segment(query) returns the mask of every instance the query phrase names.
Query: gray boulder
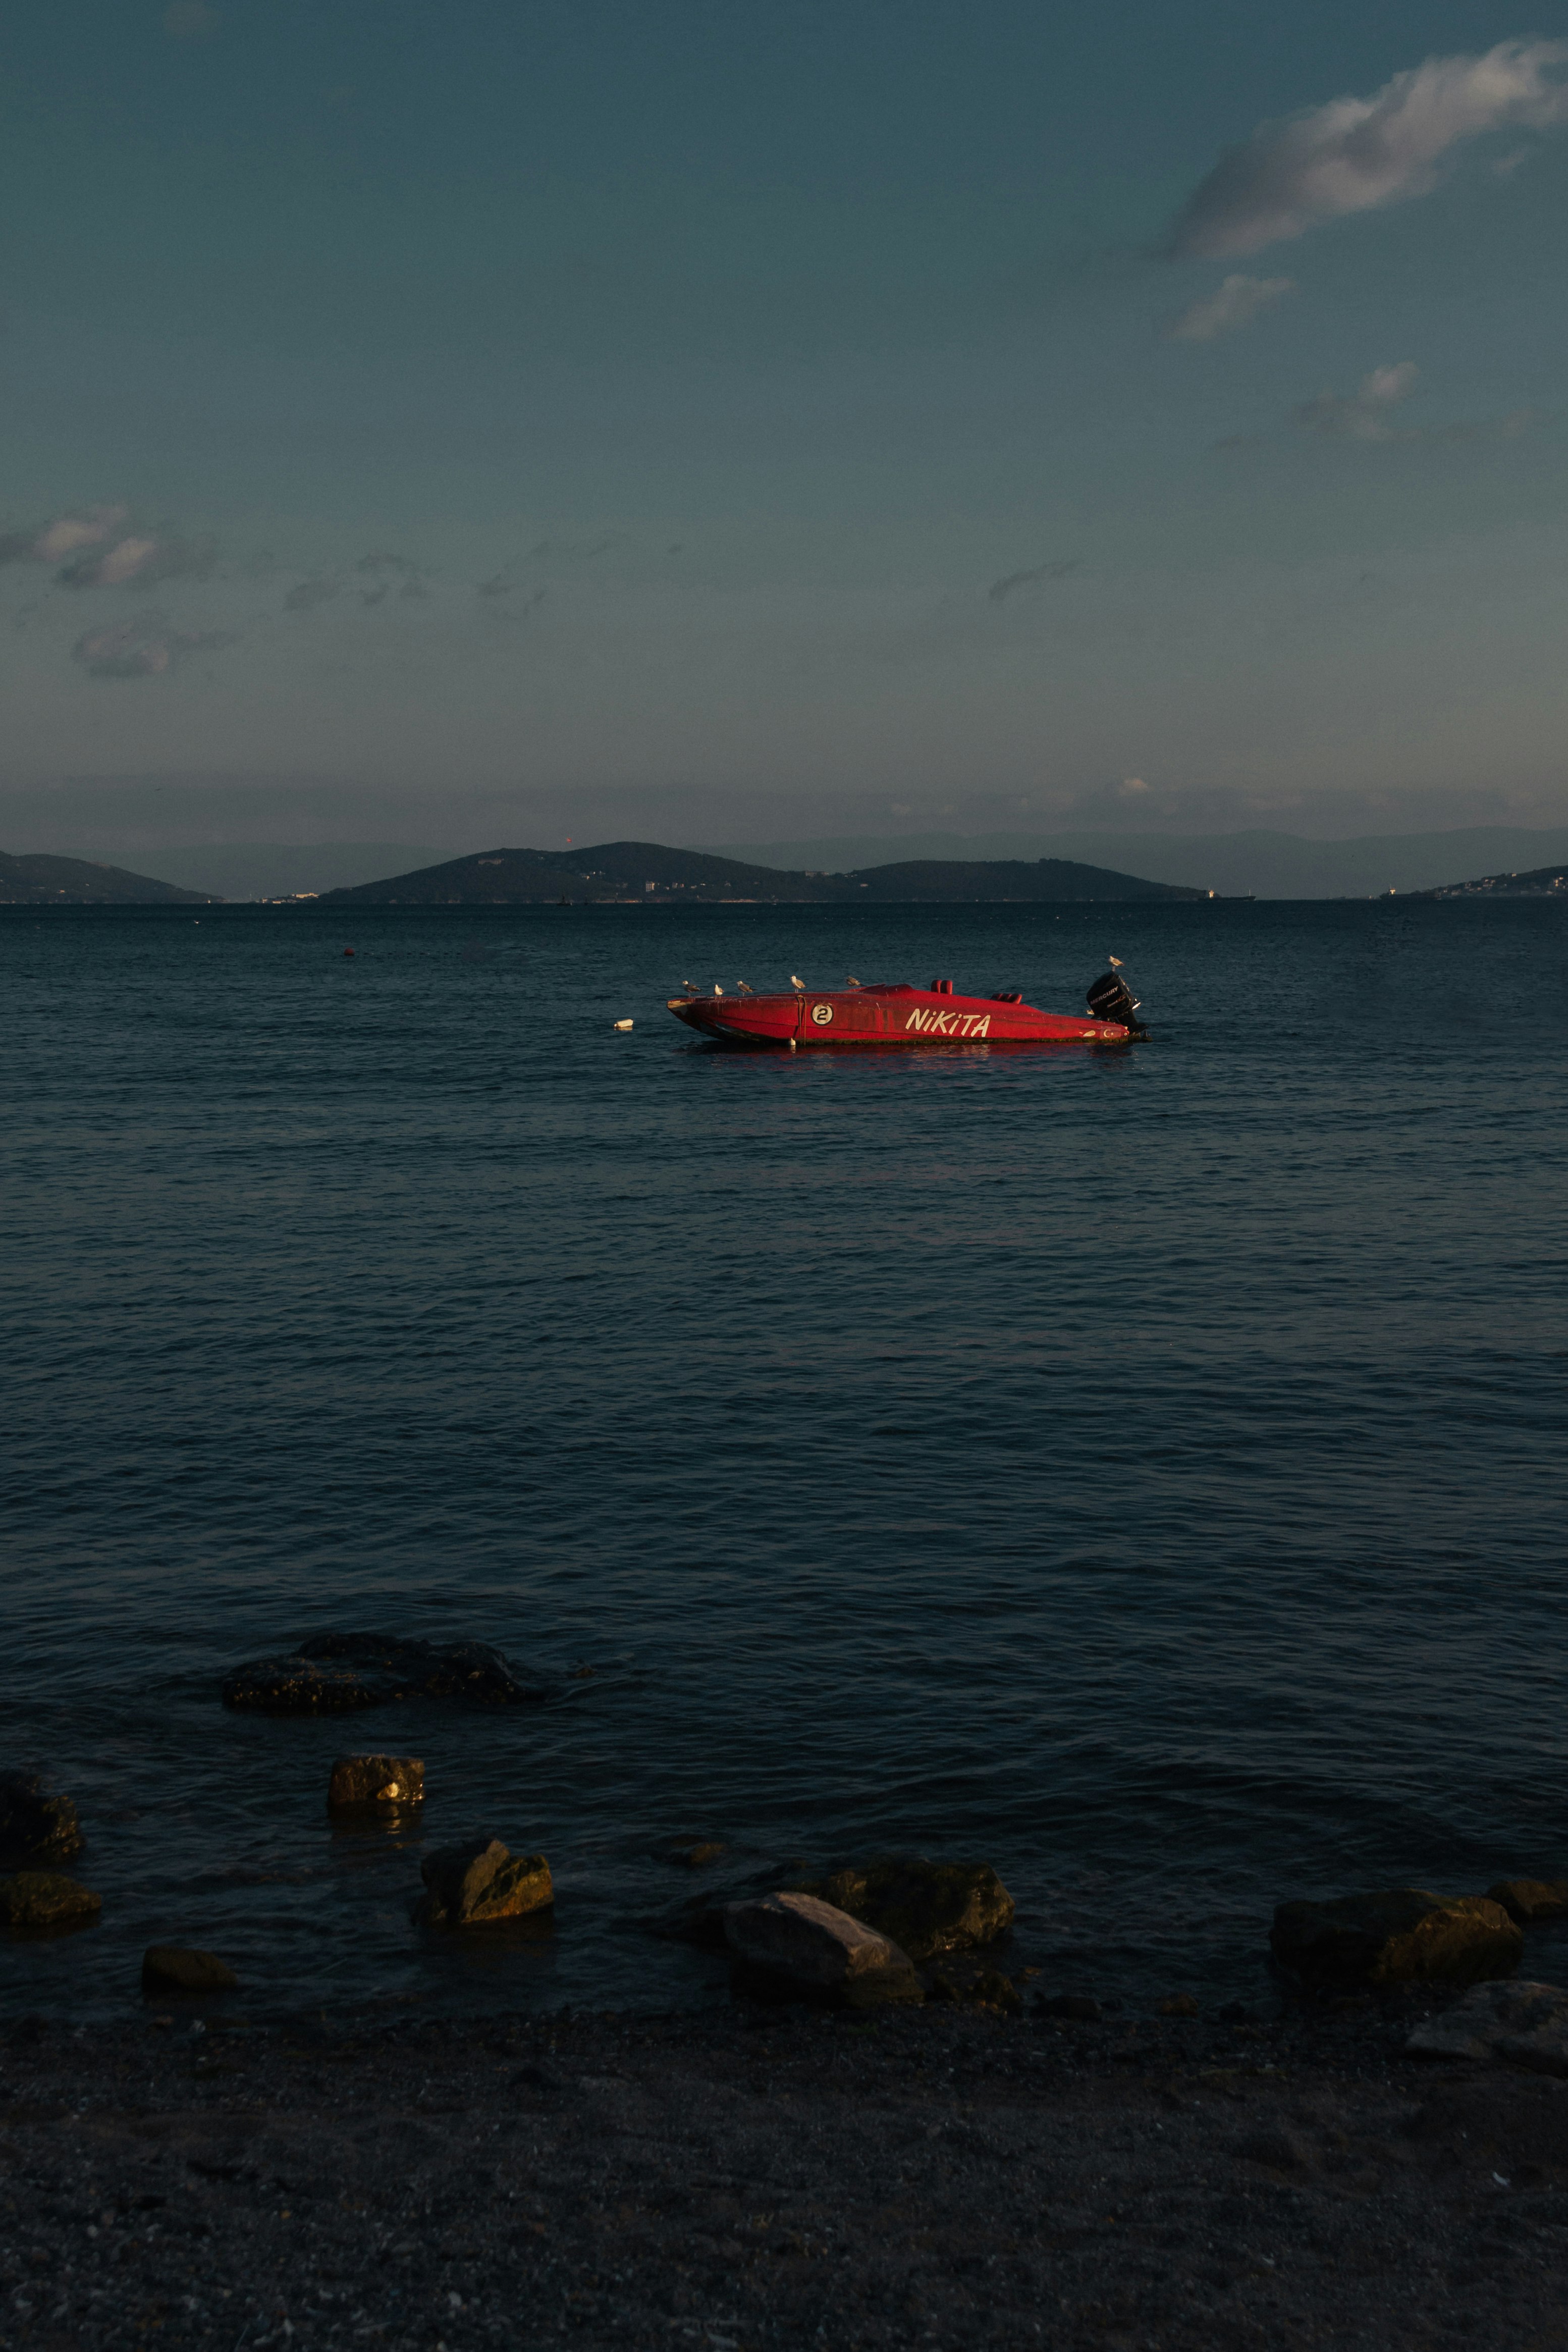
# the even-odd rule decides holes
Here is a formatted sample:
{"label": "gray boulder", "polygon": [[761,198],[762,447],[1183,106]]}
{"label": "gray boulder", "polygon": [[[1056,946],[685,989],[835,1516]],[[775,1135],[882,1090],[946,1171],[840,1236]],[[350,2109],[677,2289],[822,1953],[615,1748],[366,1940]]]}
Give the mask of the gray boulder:
{"label": "gray boulder", "polygon": [[1277,1908],[1270,1940],[1275,1958],[1313,1987],[1368,1987],[1431,1979],[1467,1985],[1511,1976],[1522,1953],[1522,1931],[1500,1905],[1482,1896],[1448,1898],[1417,1888],[1397,1886],[1327,1902],[1294,1901]]}
{"label": "gray boulder", "polygon": [[144,1953],[141,1974],[142,1990],[150,1994],[200,1993],[235,1989],[240,1979],[225,1961],[204,1951],[172,1946],[153,1946]]}
{"label": "gray boulder", "polygon": [[1568,1989],[1538,1982],[1517,1981],[1478,1984],[1448,2011],[1414,2029],[1405,2046],[1411,2054],[1504,2063],[1562,2078],[1568,2078]]}
{"label": "gray boulder", "polygon": [[0,1774],[0,1860],[10,1864],[67,1861],[80,1852],[84,1843],[74,1802],[68,1797],[49,1791],[38,1775],[16,1771]]}
{"label": "gray boulder", "polygon": [[423,1759],[377,1754],[340,1756],[333,1763],[328,1794],[328,1807],[330,1811],[387,1811],[423,1802]]}
{"label": "gray boulder", "polygon": [[500,1841],[482,1840],[429,1853],[421,1865],[427,1892],[415,1911],[416,1923],[430,1927],[467,1927],[497,1923],[541,1910],[553,1904],[553,1885],[549,1863],[541,1853],[514,1857]]}
{"label": "gray boulder", "polygon": [[0,1882],[0,1925],[12,1934],[47,1932],[85,1926],[101,1910],[101,1897],[68,1877],[57,1873],[24,1871]]}
{"label": "gray boulder", "polygon": [[786,1891],[731,1903],[724,1913],[727,1943],[737,1958],[782,1990],[853,2008],[923,2000],[924,1993],[907,1953],[883,1935],[816,1896]]}

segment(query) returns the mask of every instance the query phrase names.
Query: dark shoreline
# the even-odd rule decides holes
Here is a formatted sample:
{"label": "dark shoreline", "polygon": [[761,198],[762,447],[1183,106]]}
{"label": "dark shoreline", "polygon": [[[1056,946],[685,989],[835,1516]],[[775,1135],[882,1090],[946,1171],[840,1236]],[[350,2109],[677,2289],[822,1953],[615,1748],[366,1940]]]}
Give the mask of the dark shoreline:
{"label": "dark shoreline", "polygon": [[937,2344],[1071,2347],[1417,2347],[1502,2335],[1542,2351],[1568,2345],[1568,2084],[1403,2053],[1412,2021],[1440,2003],[1410,1994],[1239,2022],[1140,2017],[1091,2023],[935,2007],[863,2018],[749,2004],[680,2016],[567,2012],[465,2022],[300,2018],[261,2028],[156,2011],[110,2028],[24,2021],[9,2029],[0,2076],[0,2346],[36,2347],[475,2347],[510,2342],[737,2347]]}

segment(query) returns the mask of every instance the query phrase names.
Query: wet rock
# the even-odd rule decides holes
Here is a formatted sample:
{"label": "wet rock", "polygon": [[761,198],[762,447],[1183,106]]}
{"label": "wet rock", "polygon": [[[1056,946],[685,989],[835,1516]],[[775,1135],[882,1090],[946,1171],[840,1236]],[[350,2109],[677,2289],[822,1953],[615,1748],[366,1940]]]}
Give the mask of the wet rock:
{"label": "wet rock", "polygon": [[1482,1897],[1447,1898],[1421,1889],[1399,1886],[1323,1903],[1299,1900],[1278,1907],[1270,1938],[1275,1958],[1313,1987],[1357,1987],[1432,1979],[1468,1984],[1511,1976],[1522,1952],[1522,1931],[1500,1904]]}
{"label": "wet rock", "polygon": [[1488,1899],[1500,1905],[1514,1920],[1522,1924],[1568,1916],[1568,1880],[1543,1882],[1521,1879],[1500,1883],[1488,1889]]}
{"label": "wet rock", "polygon": [[368,1633],[329,1633],[306,1638],[289,1654],[252,1662],[235,1670],[220,1686],[224,1705],[237,1710],[291,1716],[347,1712],[413,1698],[451,1699],[484,1706],[541,1701],[550,1694],[545,1682],[519,1680],[499,1652],[476,1642],[444,1645]]}
{"label": "wet rock", "polygon": [[996,2010],[1013,2015],[1021,2013],[1022,2002],[1013,1980],[994,1967],[977,1959],[960,1956],[934,1962],[919,1972],[928,2001]]}
{"label": "wet rock", "polygon": [[659,1858],[673,1864],[691,1869],[698,1869],[709,1866],[722,1857],[728,1849],[720,1842],[696,1839],[674,1841],[660,1850]]}
{"label": "wet rock", "polygon": [[915,1961],[988,1944],[1004,1931],[1014,1916],[1015,1903],[993,1869],[984,1864],[957,1864],[890,1859],[837,1872],[799,1888],[871,1927],[898,1944]]}
{"label": "wet rock", "polygon": [[777,1988],[854,2008],[921,2001],[925,1996],[907,1953],[886,1937],[826,1902],[800,1892],[783,1892],[730,1903],[725,1913],[726,1940],[737,1959]]}
{"label": "wet rock", "polygon": [[1155,2005],[1156,2014],[1166,2017],[1193,2019],[1199,2015],[1199,2007],[1196,1998],[1189,1993],[1181,1993],[1162,1999]]}
{"label": "wet rock", "polygon": [[10,1864],[68,1861],[81,1851],[84,1843],[74,1802],[68,1797],[50,1792],[37,1775],[21,1772],[0,1773],[0,1861]]}
{"label": "wet rock", "polygon": [[87,1925],[101,1910],[101,1897],[70,1878],[57,1873],[25,1871],[0,1882],[0,1924],[12,1934],[57,1930]]}
{"label": "wet rock", "polygon": [[416,1909],[416,1922],[423,1926],[461,1927],[483,1926],[538,1911],[553,1904],[553,1885],[548,1860],[541,1854],[513,1857],[501,1841],[480,1841],[432,1853],[422,1863],[422,1875],[428,1892]]}
{"label": "wet rock", "polygon": [[1035,2005],[1038,2014],[1076,2022],[1101,2022],[1106,2014],[1099,2001],[1092,1997],[1082,1994],[1064,1993],[1052,1996],[1038,1996]]}
{"label": "wet rock", "polygon": [[394,1695],[345,1666],[325,1666],[296,1655],[253,1661],[236,1669],[221,1685],[222,1703],[231,1709],[288,1717],[309,1716],[356,1711],[382,1705]]}
{"label": "wet rock", "polygon": [[215,1956],[200,1950],[172,1946],[153,1946],[144,1953],[141,1974],[142,1990],[145,1994],[201,1993],[235,1989],[240,1981],[232,1968]]}
{"label": "wet rock", "polygon": [[339,1757],[333,1764],[328,1793],[328,1809],[332,1811],[385,1811],[423,1803],[424,1795],[423,1759],[363,1754]]}
{"label": "wet rock", "polygon": [[1500,2062],[1568,2079],[1568,1989],[1543,1983],[1513,1981],[1478,1984],[1448,2011],[1416,2026],[1405,2045],[1412,2054]]}

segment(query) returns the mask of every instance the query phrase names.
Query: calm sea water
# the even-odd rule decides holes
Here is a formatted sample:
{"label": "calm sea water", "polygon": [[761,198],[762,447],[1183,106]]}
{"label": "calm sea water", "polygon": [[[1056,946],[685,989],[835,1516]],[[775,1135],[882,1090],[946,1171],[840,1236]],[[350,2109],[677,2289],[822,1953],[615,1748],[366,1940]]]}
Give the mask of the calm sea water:
{"label": "calm sea water", "polygon": [[[715,1997],[724,1969],[638,1924],[694,1885],[653,1853],[680,1833],[726,1840],[737,1872],[898,1849],[992,1861],[1019,1900],[1019,1952],[1052,1986],[1267,1998],[1263,1938],[1277,1899],[1399,1879],[1471,1892],[1511,1872],[1568,1872],[1563,1451],[1568,919],[1558,906],[1390,903],[1072,908],[110,912],[0,919],[5,994],[4,1759],[42,1767],[80,1802],[102,1924],[67,1940],[0,1950],[4,2004],[88,2015],[129,2010],[148,1940],[193,1940],[234,1960],[252,2014],[303,2005],[667,2004]],[[1135,1048],[771,1056],[705,1049],[662,1010],[678,983],[931,977],[1073,1010],[1110,950],[1125,957],[1155,1034]],[[312,1631],[353,1625],[492,1642],[528,1666],[596,1669],[546,1706],[488,1717],[413,1706],[323,1725],[235,1717],[216,1701],[223,1669]],[[329,1826],[322,1801],[331,1756],[361,1745],[427,1759],[426,1842],[486,1832],[550,1856],[559,1894],[549,1940],[435,1940],[411,1927],[420,1840]]]}

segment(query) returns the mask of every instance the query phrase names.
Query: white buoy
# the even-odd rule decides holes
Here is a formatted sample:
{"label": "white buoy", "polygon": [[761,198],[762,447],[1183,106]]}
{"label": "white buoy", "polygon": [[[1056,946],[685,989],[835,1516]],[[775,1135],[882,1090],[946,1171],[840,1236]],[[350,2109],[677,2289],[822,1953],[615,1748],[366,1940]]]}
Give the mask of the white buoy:
{"label": "white buoy", "polygon": [[613,1026],[617,1032],[628,1032],[633,1028],[633,1021],[630,1019],[616,1021]]}

